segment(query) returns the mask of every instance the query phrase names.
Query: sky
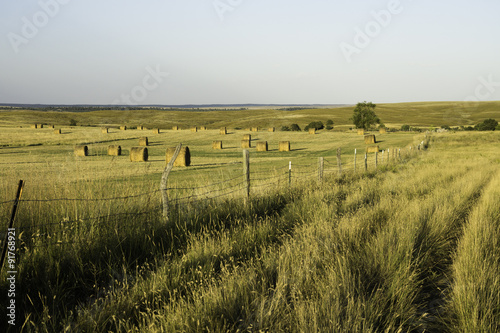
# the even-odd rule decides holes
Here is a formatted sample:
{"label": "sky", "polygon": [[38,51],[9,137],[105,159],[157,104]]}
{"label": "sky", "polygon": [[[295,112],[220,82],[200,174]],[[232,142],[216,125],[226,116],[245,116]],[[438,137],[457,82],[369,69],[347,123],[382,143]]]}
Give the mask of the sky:
{"label": "sky", "polygon": [[381,1],[323,0],[88,0],[32,0],[14,1],[0,0],[0,103],[59,104],[181,105],[186,104],[352,104],[362,101],[385,103],[429,101],[481,101],[500,100],[500,0],[385,0]]}

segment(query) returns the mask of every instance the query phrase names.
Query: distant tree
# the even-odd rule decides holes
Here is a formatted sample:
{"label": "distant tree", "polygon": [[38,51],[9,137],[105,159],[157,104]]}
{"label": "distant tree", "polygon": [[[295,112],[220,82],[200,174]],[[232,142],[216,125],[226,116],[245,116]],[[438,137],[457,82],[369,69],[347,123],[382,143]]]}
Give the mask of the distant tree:
{"label": "distant tree", "polygon": [[401,131],[410,131],[410,126],[405,124],[406,125],[402,125],[401,127]]}
{"label": "distant tree", "polygon": [[285,125],[281,127],[281,131],[290,131],[291,130],[290,127],[289,127]]}
{"label": "distant tree", "polygon": [[329,119],[328,121],[327,119],[326,125],[328,126],[332,126],[334,124],[333,120]]}
{"label": "distant tree", "polygon": [[371,102],[365,102],[367,101],[357,104],[354,110],[352,120],[354,125],[358,128],[368,129],[374,124],[380,123],[380,119],[376,115],[374,110],[375,110],[376,105]]}
{"label": "distant tree", "polygon": [[307,131],[312,128],[316,130],[319,130],[324,128],[324,124],[320,121],[316,121],[318,122],[312,122],[307,125],[304,129],[306,131]]}
{"label": "distant tree", "polygon": [[490,118],[485,120],[481,123],[476,125],[475,128],[476,130],[483,131],[494,131],[498,125],[498,122],[494,119]]}
{"label": "distant tree", "polygon": [[291,125],[290,128],[291,131],[301,131],[301,129],[299,125],[295,123]]}
{"label": "distant tree", "polygon": [[447,130],[451,130],[450,126],[446,125],[442,125],[441,128]]}
{"label": "distant tree", "polygon": [[70,118],[70,122],[69,126],[77,126],[77,121],[76,120],[72,118],[71,120]]}

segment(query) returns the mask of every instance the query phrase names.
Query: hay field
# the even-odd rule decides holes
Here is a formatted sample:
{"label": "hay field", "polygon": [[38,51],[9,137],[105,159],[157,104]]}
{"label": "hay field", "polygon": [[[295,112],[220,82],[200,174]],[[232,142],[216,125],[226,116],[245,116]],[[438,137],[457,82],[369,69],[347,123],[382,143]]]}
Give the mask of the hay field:
{"label": "hay field", "polygon": [[[344,160],[352,158],[355,147],[364,154],[364,138],[354,131],[320,132],[314,136],[304,132],[249,132],[228,128],[228,135],[219,135],[219,128],[196,132],[163,130],[156,136],[147,131],[111,129],[109,134],[103,134],[98,127],[77,127],[53,136],[52,130],[5,127],[0,129],[0,202],[11,199],[19,179],[27,180],[23,199],[83,198],[87,201],[22,201],[16,225],[29,227],[20,230],[17,287],[18,324],[26,331],[142,332],[147,331],[187,332],[265,331],[276,332],[334,331],[355,332],[480,332],[499,332],[500,284],[498,279],[500,248],[500,132],[465,132],[434,134],[427,138],[418,133],[375,133],[380,148],[404,147],[426,140],[427,150],[365,172],[345,172],[340,178],[334,166],[326,170],[323,183],[318,183],[313,172],[309,178],[296,179],[291,186],[276,187],[251,197],[246,205],[239,194],[195,203],[186,209],[175,207],[167,224],[156,207],[160,203],[158,193],[134,197],[158,189],[166,148],[181,142],[190,148],[192,167],[173,169],[170,182],[179,187],[224,180],[242,172],[240,142],[244,134],[252,134],[252,140],[269,142],[269,152],[258,152],[251,147],[251,170],[268,173],[292,166],[311,165],[314,172],[319,157],[336,164],[336,149],[341,146]],[[149,162],[129,162],[128,151],[142,136],[149,136]],[[90,157],[75,157],[72,150],[76,144],[89,145]],[[124,156],[107,156],[107,145],[120,145]],[[278,152],[278,141],[291,141],[292,152]],[[3,271],[0,281],[0,294],[5,295],[9,287]],[[10,204],[0,204],[2,222],[8,219]],[[224,150],[212,150],[212,141],[224,141]]]}

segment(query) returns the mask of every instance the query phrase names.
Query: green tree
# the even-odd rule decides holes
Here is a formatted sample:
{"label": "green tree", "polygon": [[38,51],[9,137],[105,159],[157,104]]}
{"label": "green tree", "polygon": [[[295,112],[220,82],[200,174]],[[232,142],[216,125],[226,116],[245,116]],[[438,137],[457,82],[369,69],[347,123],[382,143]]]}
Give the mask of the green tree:
{"label": "green tree", "polygon": [[319,130],[324,128],[324,124],[320,121],[316,121],[318,122],[312,122],[307,125],[304,129],[306,131],[307,131],[311,128],[313,128],[317,130]]}
{"label": "green tree", "polygon": [[490,118],[483,121],[483,122],[475,126],[475,129],[481,131],[494,131],[498,125],[498,122],[494,119]]}
{"label": "green tree", "polygon": [[376,105],[371,102],[365,102],[367,101],[357,104],[354,110],[353,116],[351,119],[356,127],[359,128],[367,129],[371,127],[371,125],[380,123],[380,119],[376,115],[374,110],[375,110]]}
{"label": "green tree", "polygon": [[290,128],[291,131],[301,131],[301,129],[299,125],[295,123],[291,125]]}

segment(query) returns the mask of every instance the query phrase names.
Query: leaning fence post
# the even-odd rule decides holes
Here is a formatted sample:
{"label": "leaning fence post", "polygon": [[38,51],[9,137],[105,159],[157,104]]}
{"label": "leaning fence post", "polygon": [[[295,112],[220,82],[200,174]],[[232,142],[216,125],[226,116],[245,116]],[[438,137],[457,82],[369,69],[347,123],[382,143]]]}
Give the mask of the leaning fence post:
{"label": "leaning fence post", "polygon": [[323,180],[324,162],[324,158],[323,157],[319,157],[318,176],[318,181],[321,183]]}
{"label": "leaning fence post", "polygon": [[342,169],[341,156],[341,148],[338,148],[337,151],[337,160],[339,171],[339,175],[343,174],[342,173]]}
{"label": "leaning fence post", "polygon": [[173,167],[175,161],[180,152],[182,145],[182,143],[177,146],[175,151],[171,159],[168,163],[163,172],[161,180],[160,188],[161,194],[162,192],[163,210],[163,218],[164,218],[167,223],[169,219],[168,204],[168,197],[167,186],[169,173],[170,173]]}
{"label": "leaning fence post", "polygon": [[5,235],[4,244],[1,256],[0,263],[0,274],[3,267],[4,262],[8,247],[9,233],[10,232],[14,231],[13,227],[16,214],[18,206],[22,193],[22,192],[24,185],[24,181],[20,180],[18,185],[18,189],[16,194],[16,198],[13,206],[10,220],[9,225],[7,231]]}
{"label": "leaning fence post", "polygon": [[243,171],[245,182],[245,194],[246,192],[245,199],[245,204],[248,204],[250,196],[250,167],[249,150],[245,149],[243,151]]}

